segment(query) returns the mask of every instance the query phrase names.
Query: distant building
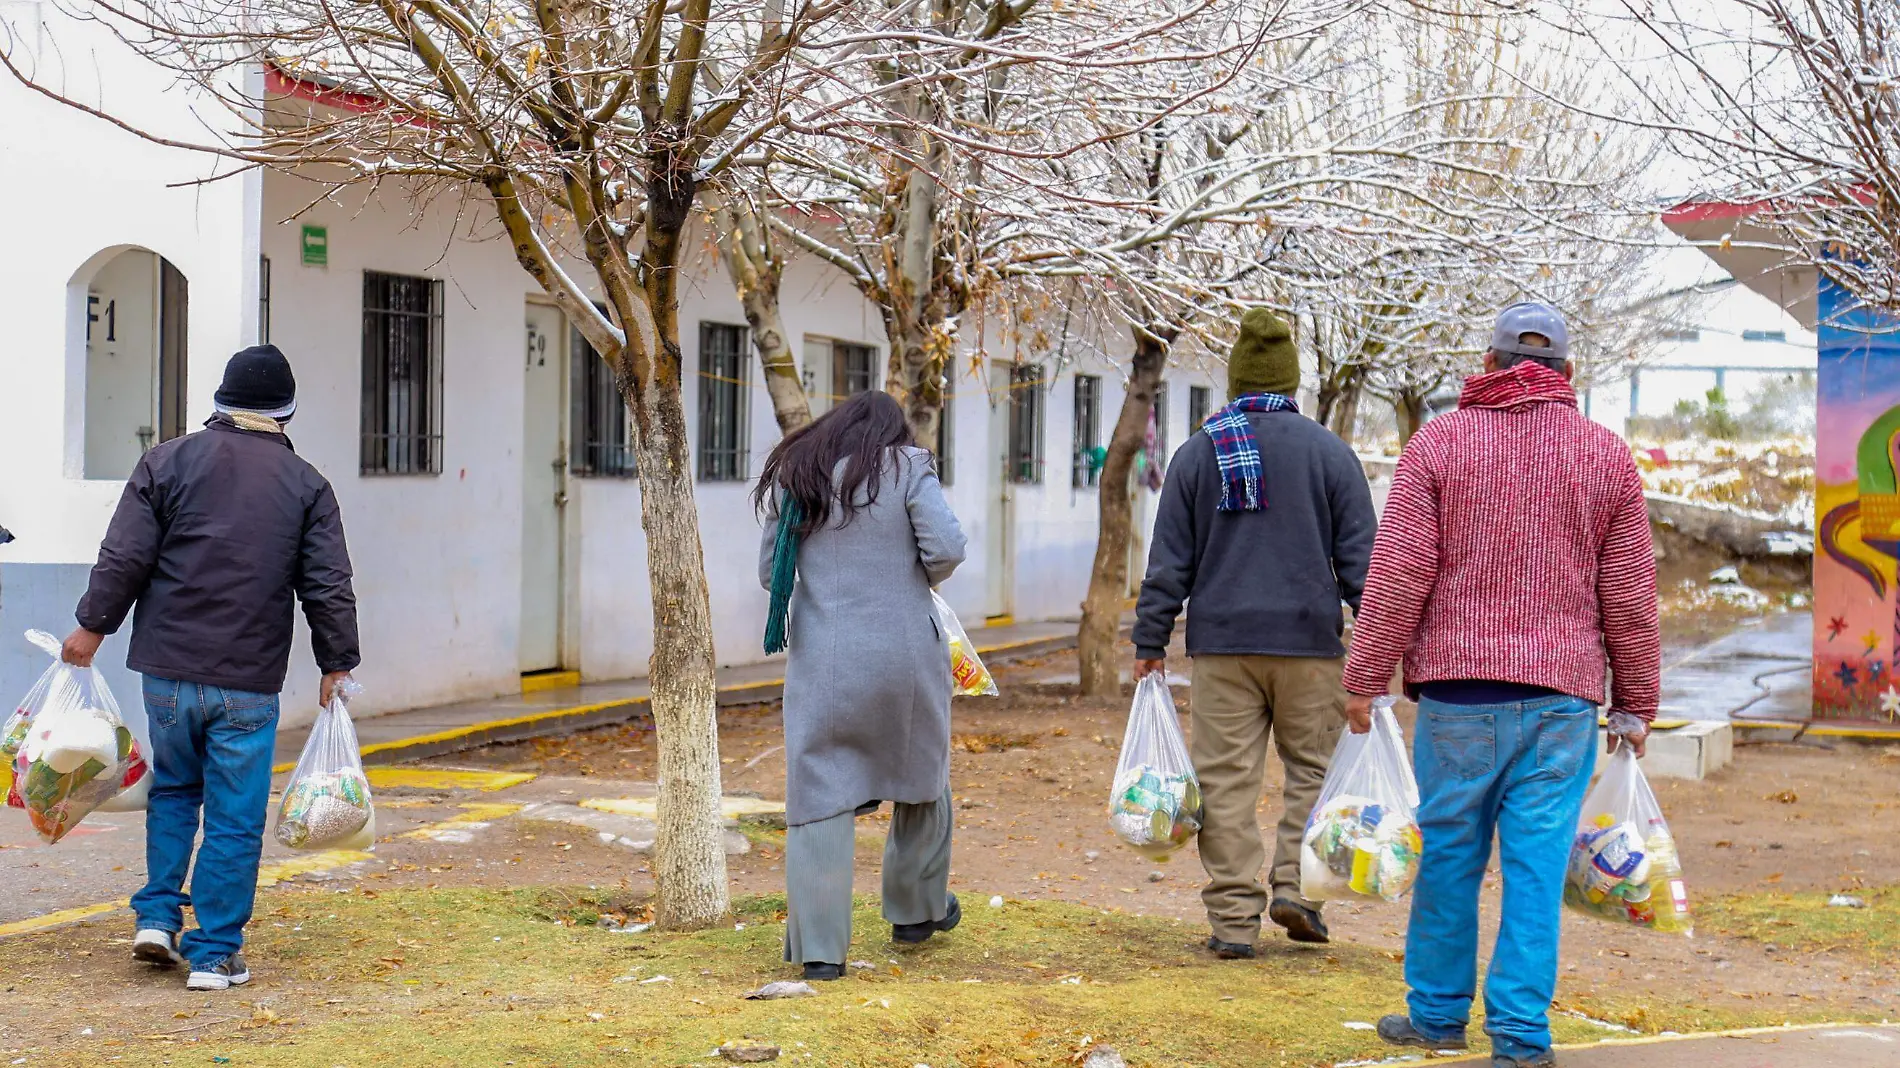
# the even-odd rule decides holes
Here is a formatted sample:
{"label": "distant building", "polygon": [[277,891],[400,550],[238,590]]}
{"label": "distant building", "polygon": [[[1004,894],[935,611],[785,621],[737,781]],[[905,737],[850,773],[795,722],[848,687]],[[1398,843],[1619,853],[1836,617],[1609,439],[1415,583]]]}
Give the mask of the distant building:
{"label": "distant building", "polygon": [[1589,383],[1582,399],[1589,416],[1623,434],[1632,417],[1668,416],[1683,402],[1705,404],[1711,390],[1721,389],[1732,411],[1745,410],[1751,397],[1770,384],[1811,382],[1817,366],[1816,334],[1770,298],[1730,279],[1713,285],[1713,294],[1703,300],[1695,316],[1668,335],[1650,359],[1626,371]]}

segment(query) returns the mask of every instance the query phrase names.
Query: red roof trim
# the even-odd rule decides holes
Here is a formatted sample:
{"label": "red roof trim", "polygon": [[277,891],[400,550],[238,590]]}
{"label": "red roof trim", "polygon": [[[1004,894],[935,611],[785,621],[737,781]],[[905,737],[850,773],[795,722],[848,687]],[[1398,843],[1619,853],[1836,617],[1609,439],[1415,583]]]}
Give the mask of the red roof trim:
{"label": "red roof trim", "polygon": [[290,75],[275,66],[268,66],[265,72],[266,92],[310,101],[321,105],[359,113],[368,113],[383,110],[388,106],[384,101],[370,95],[340,89]]}
{"label": "red roof trim", "polygon": [[[1805,198],[1805,201],[1763,200],[1744,202],[1704,201],[1686,201],[1662,213],[1662,221],[1667,225],[1712,221],[1736,220],[1793,208],[1798,202],[1809,206],[1823,205],[1827,201],[1817,198]],[[1852,197],[1864,205],[1876,202],[1872,186],[1864,185],[1852,191]]]}

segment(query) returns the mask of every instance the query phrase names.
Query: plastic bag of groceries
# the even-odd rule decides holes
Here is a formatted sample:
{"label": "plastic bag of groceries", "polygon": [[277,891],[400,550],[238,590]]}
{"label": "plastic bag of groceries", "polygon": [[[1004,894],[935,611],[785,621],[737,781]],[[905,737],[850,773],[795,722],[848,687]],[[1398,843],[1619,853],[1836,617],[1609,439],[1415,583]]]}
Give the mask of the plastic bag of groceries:
{"label": "plastic bag of groceries", "polygon": [[78,668],[63,661],[58,639],[45,631],[27,631],[26,639],[53,658],[53,662],[0,729],[0,756],[11,770],[6,804],[24,809],[42,840],[55,844],[94,810],[134,811],[142,808],[150,787],[149,736],[142,706],[128,722],[97,667]]}
{"label": "plastic bag of groceries", "polygon": [[1395,698],[1383,697],[1374,701],[1371,731],[1364,734],[1342,734],[1301,842],[1301,896],[1313,901],[1355,898],[1396,901],[1409,891],[1416,881],[1424,846],[1417,819],[1418,791],[1402,732],[1393,713]]}
{"label": "plastic bag of groceries", "polygon": [[1127,723],[1109,805],[1110,823],[1118,838],[1138,852],[1155,860],[1165,859],[1200,831],[1204,816],[1203,796],[1178,722],[1175,705],[1162,672],[1153,672],[1139,682]]}
{"label": "plastic bag of groceries", "polygon": [[1566,875],[1563,900],[1574,911],[1606,921],[1692,936],[1693,926],[1686,885],[1674,841],[1657,801],[1631,749],[1625,744],[1609,757],[1603,774],[1584,801]]}
{"label": "plastic bag of groceries", "polygon": [[933,590],[932,597],[942,633],[950,647],[953,696],[999,696],[999,691],[992,675],[981,661],[974,646],[953,610],[943,598]]}
{"label": "plastic bag of groceries", "polygon": [[321,709],[283,794],[275,826],[276,838],[285,846],[298,850],[369,849],[376,839],[374,809],[354,728],[345,701],[361,694],[361,687],[352,680],[345,680],[328,705]]}

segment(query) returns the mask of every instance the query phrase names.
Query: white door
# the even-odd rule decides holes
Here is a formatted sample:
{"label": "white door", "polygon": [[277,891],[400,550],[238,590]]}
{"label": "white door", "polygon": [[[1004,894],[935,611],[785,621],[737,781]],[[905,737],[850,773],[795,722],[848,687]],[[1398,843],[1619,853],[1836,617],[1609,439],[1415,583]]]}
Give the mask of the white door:
{"label": "white door", "polygon": [[986,614],[992,619],[1011,616],[1013,611],[1014,569],[1014,529],[1013,484],[1010,471],[1011,363],[998,361],[991,367],[991,395],[1002,399],[992,406],[990,445],[991,457],[986,475],[996,481],[990,489],[987,520],[987,581]]}
{"label": "white door", "polygon": [[555,308],[531,304],[526,309],[526,357],[524,371],[524,403],[521,622],[519,644],[520,671],[525,673],[562,667],[561,639],[563,550],[562,512],[565,500],[565,421],[564,386],[568,368],[565,319]]}

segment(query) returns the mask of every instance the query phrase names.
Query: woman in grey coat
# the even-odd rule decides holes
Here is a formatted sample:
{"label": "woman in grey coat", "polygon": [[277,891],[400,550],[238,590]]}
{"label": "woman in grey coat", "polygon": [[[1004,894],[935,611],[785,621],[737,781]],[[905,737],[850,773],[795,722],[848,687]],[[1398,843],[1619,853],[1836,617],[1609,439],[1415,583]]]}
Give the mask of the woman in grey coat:
{"label": "woman in grey coat", "polygon": [[841,978],[850,936],[855,817],[889,801],[894,808],[883,868],[883,913],[897,941],[916,943],[957,925],[961,910],[947,888],[952,820],[948,773],[951,683],[948,647],[931,600],[931,588],[945,580],[964,559],[965,538],[945,499],[928,452],[914,447],[900,404],[876,390],[857,395],[782,441],[767,460],[754,500],[766,518],[759,563],[761,584],[774,594],[766,651],[788,650],[783,706],[787,767],[787,961],[803,964],[806,979]]}

